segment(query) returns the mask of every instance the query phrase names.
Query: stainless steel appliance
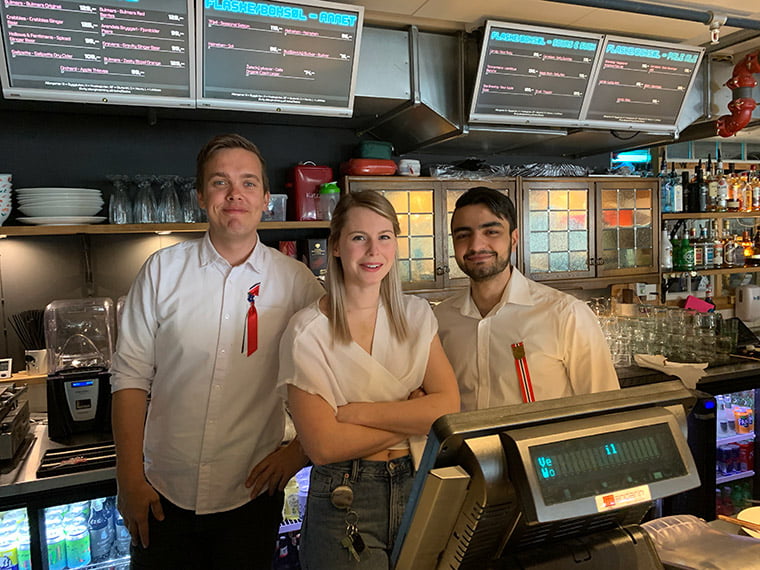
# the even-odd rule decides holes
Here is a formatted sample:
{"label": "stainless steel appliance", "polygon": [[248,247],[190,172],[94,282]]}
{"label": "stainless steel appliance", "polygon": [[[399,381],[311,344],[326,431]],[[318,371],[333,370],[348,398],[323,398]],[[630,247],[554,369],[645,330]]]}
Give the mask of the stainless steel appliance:
{"label": "stainless steel appliance", "polygon": [[0,460],[11,460],[23,445],[30,428],[30,417],[28,400],[20,397],[27,392],[27,386],[18,386],[10,384],[0,387]]}

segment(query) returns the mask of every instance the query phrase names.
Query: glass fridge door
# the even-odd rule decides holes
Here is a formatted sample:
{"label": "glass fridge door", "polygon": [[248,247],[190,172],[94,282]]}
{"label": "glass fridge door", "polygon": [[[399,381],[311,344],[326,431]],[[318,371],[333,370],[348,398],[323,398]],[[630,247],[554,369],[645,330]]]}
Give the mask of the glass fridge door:
{"label": "glass fridge door", "polygon": [[48,570],[60,570],[85,568],[90,570],[105,569],[127,569],[129,565],[129,534],[115,505],[115,497],[103,497],[44,508],[42,515],[44,522],[44,534],[42,538],[43,556],[46,552]]}
{"label": "glass fridge door", "polygon": [[26,507],[10,510],[0,511],[0,568],[14,570],[31,570],[30,532]]}
{"label": "glass fridge door", "polygon": [[754,458],[756,437],[754,418],[757,410],[757,399],[756,390],[745,390],[715,396],[717,409],[716,428],[716,513],[731,516],[750,506],[755,492],[755,462]]}

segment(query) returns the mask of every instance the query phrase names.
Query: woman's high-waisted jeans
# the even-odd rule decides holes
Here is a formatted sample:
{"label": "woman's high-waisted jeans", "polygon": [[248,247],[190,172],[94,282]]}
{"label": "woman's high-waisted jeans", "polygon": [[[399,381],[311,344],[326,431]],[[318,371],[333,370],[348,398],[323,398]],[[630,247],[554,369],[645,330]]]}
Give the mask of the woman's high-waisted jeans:
{"label": "woman's high-waisted jeans", "polygon": [[[409,455],[388,461],[353,460],[312,467],[305,519],[303,524],[300,559],[303,570],[326,570],[357,569],[388,570],[390,566],[390,554],[410,492],[414,475],[412,461]],[[358,563],[341,544],[341,540],[346,534],[348,509],[335,507],[331,500],[331,492],[340,485],[347,485],[353,490],[353,500],[350,508],[358,517],[356,527],[366,546]]]}

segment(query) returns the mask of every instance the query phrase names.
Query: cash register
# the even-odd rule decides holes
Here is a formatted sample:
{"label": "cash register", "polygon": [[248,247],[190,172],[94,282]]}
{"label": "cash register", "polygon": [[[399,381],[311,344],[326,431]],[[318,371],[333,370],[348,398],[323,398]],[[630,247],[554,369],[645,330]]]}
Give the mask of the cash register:
{"label": "cash register", "polygon": [[686,441],[686,415],[696,402],[694,394],[676,381],[599,393],[443,416],[433,425],[392,554],[392,566],[398,570],[455,569],[545,569],[606,570],[616,568],[655,570],[663,568],[651,539],[639,525],[657,500],[696,487],[701,483]]}

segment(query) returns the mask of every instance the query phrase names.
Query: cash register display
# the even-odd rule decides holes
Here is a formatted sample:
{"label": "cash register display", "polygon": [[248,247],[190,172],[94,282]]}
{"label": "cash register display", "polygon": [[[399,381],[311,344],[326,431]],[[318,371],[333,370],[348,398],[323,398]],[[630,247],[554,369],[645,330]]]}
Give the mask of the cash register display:
{"label": "cash register display", "polygon": [[531,463],[546,506],[596,495],[601,492],[616,491],[686,475],[686,467],[679,453],[670,430],[665,423],[572,439],[530,447]]}

